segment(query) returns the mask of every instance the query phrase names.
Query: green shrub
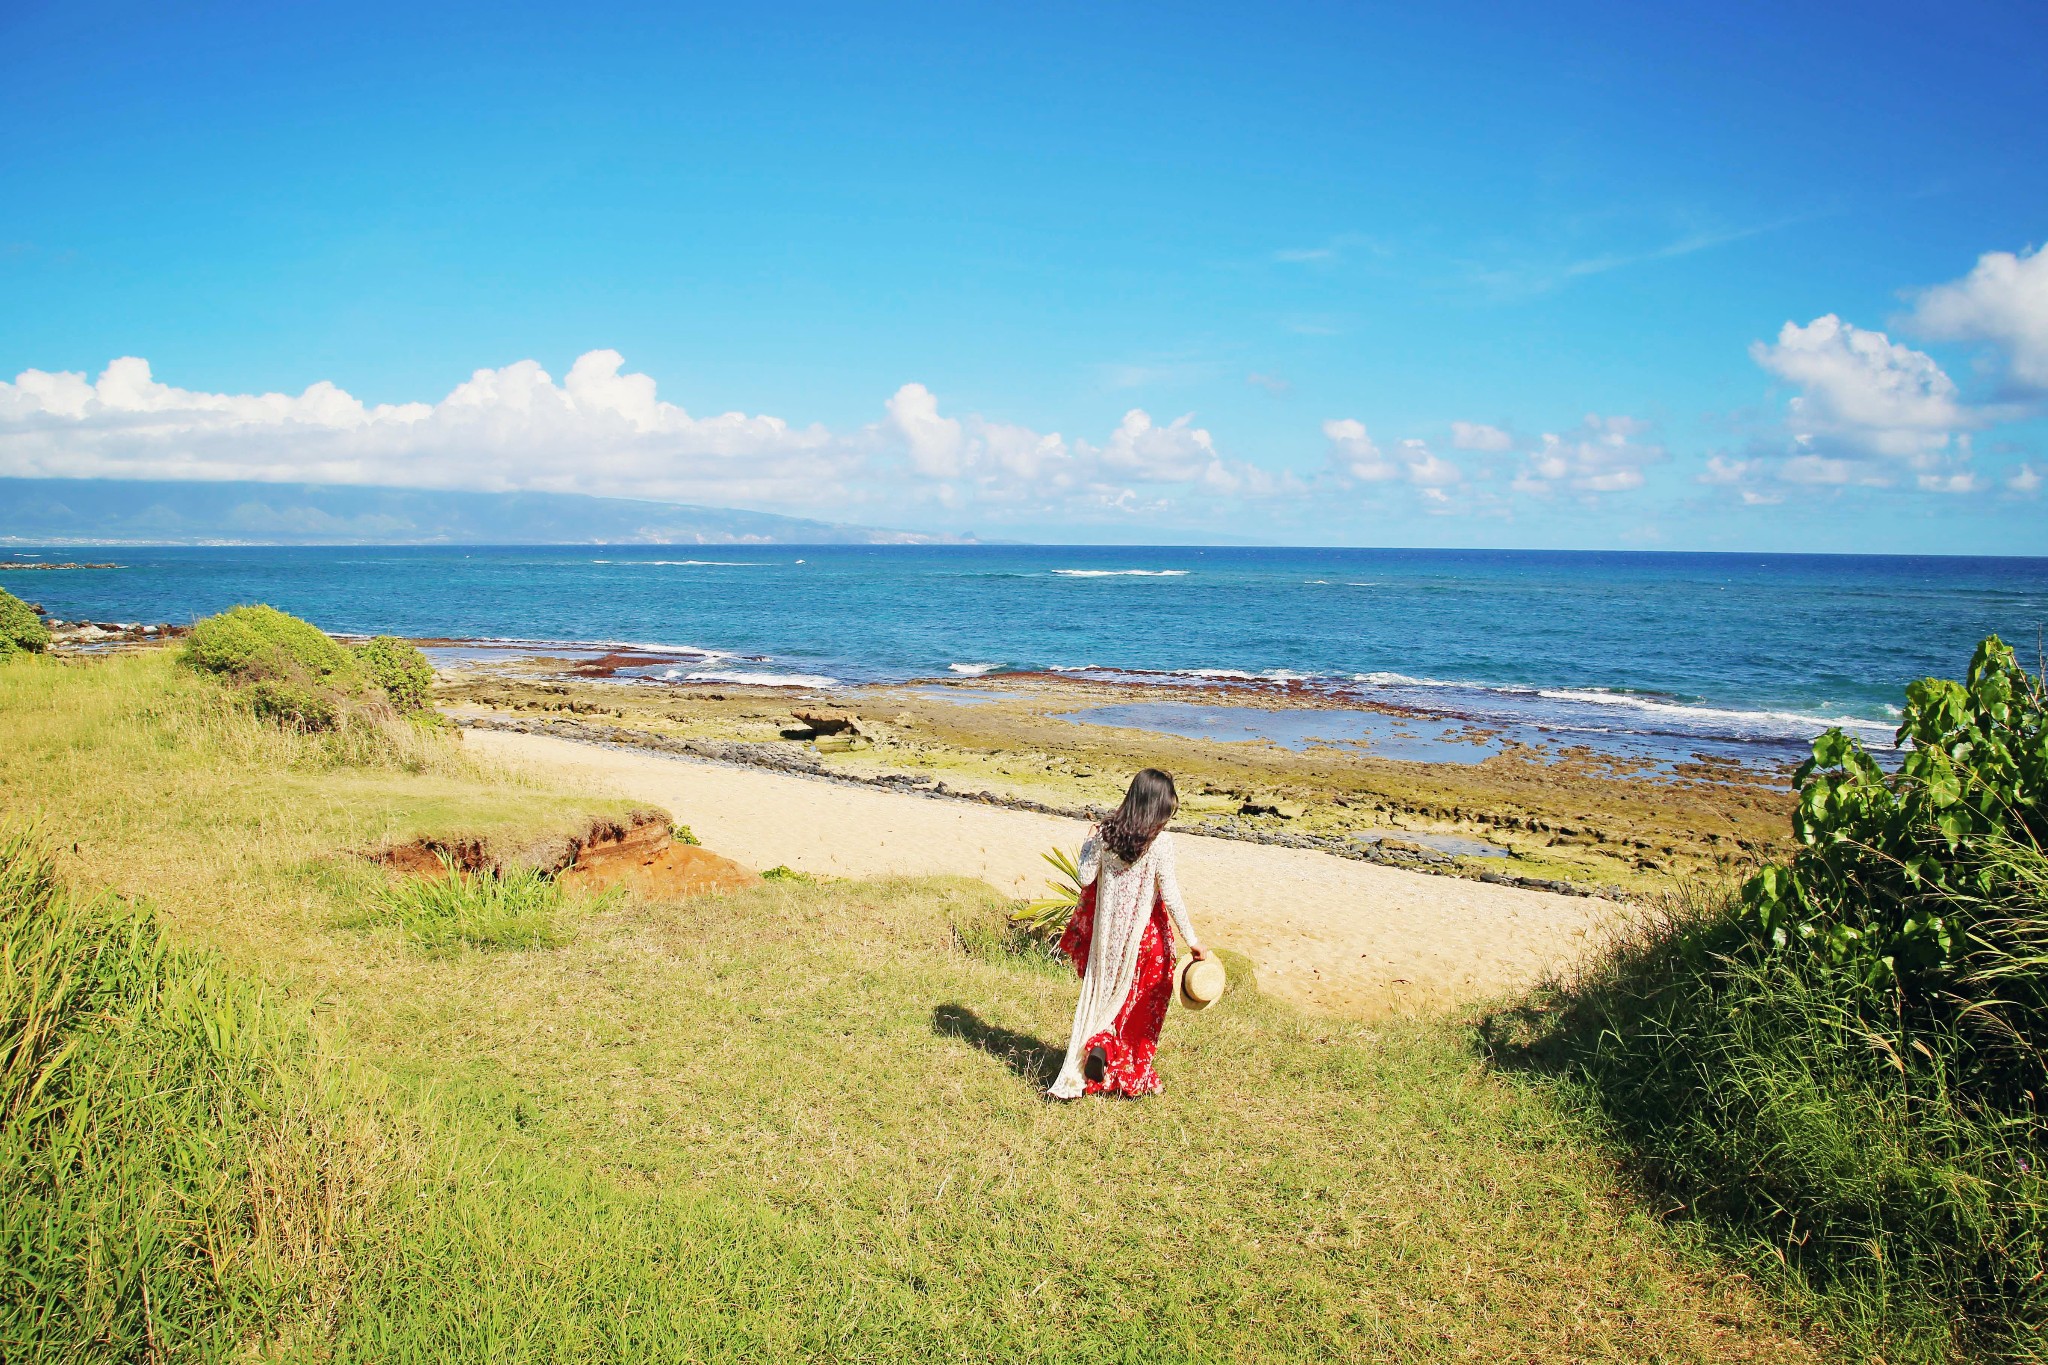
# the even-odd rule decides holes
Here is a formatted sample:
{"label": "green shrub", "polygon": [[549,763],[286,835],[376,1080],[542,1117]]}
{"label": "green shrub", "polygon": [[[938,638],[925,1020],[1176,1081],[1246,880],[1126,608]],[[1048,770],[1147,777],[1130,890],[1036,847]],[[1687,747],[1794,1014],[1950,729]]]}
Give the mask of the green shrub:
{"label": "green shrub", "polygon": [[48,647],[51,637],[41,618],[23,600],[0,588],[0,659],[5,659],[19,653],[40,653]]}
{"label": "green shrub", "polygon": [[419,649],[399,637],[380,635],[354,646],[353,653],[356,661],[371,683],[379,687],[401,712],[410,713],[429,707],[433,677],[432,667]]}
{"label": "green shrub", "polygon": [[354,655],[313,624],[265,605],[244,605],[202,620],[194,626],[183,650],[183,658],[194,667],[251,681],[265,678],[320,683],[343,690],[353,689],[360,679]]}
{"label": "green shrub", "polygon": [[1995,635],[1978,645],[1963,683],[1930,678],[1910,684],[1898,740],[1913,747],[1896,772],[1886,772],[1852,739],[1835,729],[1822,736],[1798,772],[1793,832],[1800,846],[1788,864],[1765,868],[1744,887],[1745,918],[1762,951],[1807,956],[1840,978],[1844,1002],[1863,1018],[1900,1022],[1909,1040],[1962,1026],[1971,1045],[1959,1059],[1965,1070],[1956,1078],[1971,1096],[2002,1106],[2048,1090],[2048,971],[2004,959],[1990,978],[1991,959],[2006,956],[1989,942],[2039,888],[2028,876],[2048,838],[2048,693]]}
{"label": "green shrub", "polygon": [[2048,711],[2042,686],[1995,636],[1979,645],[1963,683],[1926,678],[1909,686],[1899,740],[1912,750],[1889,772],[1839,730],[1822,736],[1796,775],[1795,856],[1752,877],[1740,893],[1703,894],[1636,928],[1577,980],[1539,995],[1522,1037],[1490,1030],[1503,1053],[1560,1072],[1679,1212],[1866,1352],[1892,1359],[2041,1359],[2040,1326],[2048,1321],[2048,1134],[2040,1106],[2048,1083],[2048,858],[2041,849],[2048,784]]}
{"label": "green shrub", "polygon": [[562,901],[562,889],[550,878],[531,870],[503,874],[469,871],[443,858],[444,875],[437,878],[405,878],[382,893],[375,915],[359,923],[397,923],[413,943],[427,950],[442,950],[464,945],[484,949],[557,948],[568,941],[554,920]]}
{"label": "green shrub", "polygon": [[259,716],[304,734],[328,733],[341,727],[343,714],[333,695],[295,682],[263,679],[251,684],[246,694],[253,711]]}

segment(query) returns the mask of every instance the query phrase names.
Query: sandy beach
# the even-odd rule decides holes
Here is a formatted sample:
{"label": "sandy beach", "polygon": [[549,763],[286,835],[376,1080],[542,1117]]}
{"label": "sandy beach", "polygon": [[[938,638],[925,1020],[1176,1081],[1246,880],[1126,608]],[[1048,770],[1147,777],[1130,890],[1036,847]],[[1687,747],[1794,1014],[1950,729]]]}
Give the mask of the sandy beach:
{"label": "sandy beach", "polygon": [[[1199,928],[1214,945],[1240,953],[1255,962],[1262,988],[1306,1007],[1360,1018],[1434,1010],[1522,988],[1583,952],[1620,908],[1615,903],[1411,872],[1316,853],[1183,833],[1179,836],[1182,879]],[[1049,872],[1040,855],[1054,846],[1077,847],[1085,827],[1072,820],[542,736],[478,730],[465,734],[472,754],[550,779],[666,807],[710,848],[760,869],[780,865],[819,876],[957,875],[978,878],[1015,897],[1036,894]]]}

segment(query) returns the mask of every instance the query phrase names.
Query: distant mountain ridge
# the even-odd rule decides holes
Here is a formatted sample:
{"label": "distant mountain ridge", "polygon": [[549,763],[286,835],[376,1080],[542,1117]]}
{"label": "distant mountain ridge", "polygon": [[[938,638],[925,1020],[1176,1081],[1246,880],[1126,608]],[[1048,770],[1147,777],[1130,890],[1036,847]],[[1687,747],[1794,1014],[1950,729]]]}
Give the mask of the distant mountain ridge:
{"label": "distant mountain ridge", "polygon": [[0,478],[0,544],[729,544],[742,543],[863,544],[958,543],[968,539],[865,527],[750,511],[574,494],[476,492],[246,481],[204,482],[33,478]]}

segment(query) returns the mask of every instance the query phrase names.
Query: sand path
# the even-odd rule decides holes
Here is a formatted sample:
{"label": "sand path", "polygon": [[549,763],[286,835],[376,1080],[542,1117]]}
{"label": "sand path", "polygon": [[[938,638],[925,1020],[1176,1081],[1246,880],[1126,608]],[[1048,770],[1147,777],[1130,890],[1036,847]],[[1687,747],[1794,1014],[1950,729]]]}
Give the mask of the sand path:
{"label": "sand path", "polygon": [[[1520,988],[1583,952],[1618,908],[1608,902],[1410,872],[1303,850],[1180,834],[1178,863],[1194,921],[1205,940],[1251,958],[1263,989],[1312,1008],[1358,1016],[1425,1010]],[[1052,846],[1078,847],[1085,827],[1073,820],[534,735],[476,730],[465,732],[465,746],[474,754],[573,785],[665,807],[709,848],[759,868],[784,865],[803,872],[845,877],[948,874],[977,877],[1013,897],[1039,894],[1049,871],[1039,855]]]}

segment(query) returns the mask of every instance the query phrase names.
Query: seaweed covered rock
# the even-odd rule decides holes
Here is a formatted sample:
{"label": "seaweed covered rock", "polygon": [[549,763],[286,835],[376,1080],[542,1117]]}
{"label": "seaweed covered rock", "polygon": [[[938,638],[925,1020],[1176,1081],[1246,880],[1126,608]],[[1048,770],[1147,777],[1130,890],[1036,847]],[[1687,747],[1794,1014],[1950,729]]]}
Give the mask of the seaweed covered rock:
{"label": "seaweed covered rock", "polygon": [[41,653],[50,644],[50,634],[44,622],[25,601],[0,588],[0,661],[20,653]]}

